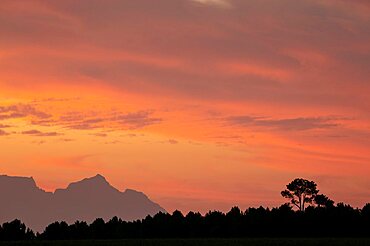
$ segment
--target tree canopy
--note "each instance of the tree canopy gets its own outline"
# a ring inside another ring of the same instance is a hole
[[[291,204],[297,207],[300,211],[304,211],[305,207],[306,202],[307,203],[311,204],[314,200],[315,196],[318,194],[319,190],[317,190],[317,185],[314,181],[310,181],[302,178],[296,178],[286,186],[287,189],[282,191],[281,194],[284,198],[290,199]]]

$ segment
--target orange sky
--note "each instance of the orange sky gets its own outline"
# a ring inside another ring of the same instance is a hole
[[[121,190],[130,188],[142,191],[169,211],[176,209],[203,211],[211,209],[227,210],[232,206],[277,206],[285,201],[279,195],[286,183],[297,176],[315,180],[321,191],[336,201],[342,201],[362,207],[370,196],[370,3],[359,0],[263,0],[138,0],[132,1],[110,0],[50,1],[42,0],[6,1],[0,3],[0,173],[34,177],[40,187],[49,190],[65,186],[70,182],[100,173]]]

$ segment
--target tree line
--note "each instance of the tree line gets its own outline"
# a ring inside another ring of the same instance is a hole
[[[336,204],[325,195],[320,194],[315,183],[304,179],[296,179],[287,185],[287,190],[282,191],[282,196],[289,199],[289,203],[284,204],[279,207],[270,209],[262,207],[252,208],[242,211],[237,207],[233,207],[229,212],[211,211],[204,215],[193,212],[184,215],[179,211],[175,211],[171,214],[160,212],[153,216],[148,216],[144,219],[133,221],[124,221],[114,216],[109,222],[99,218],[90,224],[79,220],[69,225],[65,222],[55,222],[47,226],[42,233],[35,233],[18,220],[6,223],[0,226],[0,240],[58,240],[101,239],[150,238],[217,238],[240,237],[370,237],[370,202],[362,208],[354,208],[347,204],[341,203]]]

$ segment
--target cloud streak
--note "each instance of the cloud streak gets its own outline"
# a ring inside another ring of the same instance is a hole
[[[221,7],[225,7],[228,8],[232,6],[231,1],[229,0],[191,0],[194,2],[200,3],[202,4]]]
[[[38,130],[29,130],[27,131],[23,131],[22,134],[24,135],[28,135],[42,137],[53,137],[63,135],[63,134],[55,132],[42,132]]]
[[[24,104],[19,104],[15,105],[5,106],[0,106],[0,120],[4,120],[18,118],[23,118],[29,116],[34,117],[40,119],[46,119],[51,117],[51,115],[44,112],[38,110],[34,107],[30,105]]]
[[[84,112],[76,112],[61,116],[57,122],[60,124],[65,125],[67,128],[79,130],[86,130],[99,128],[103,127],[108,124],[110,126],[115,126],[120,128],[133,130],[134,129],[140,129],[149,126],[161,123],[163,119],[156,117],[152,117],[153,111],[139,111],[137,112],[124,113],[120,112],[111,112],[107,114],[101,113],[98,117],[94,117],[84,116]]]
[[[136,129],[155,124],[161,123],[163,119],[154,117],[151,116],[152,112],[150,111],[140,111],[138,112],[124,114],[112,117],[111,120],[115,121],[125,126],[127,126],[131,129]]]
[[[5,130],[0,129],[0,136],[6,136],[10,134],[4,131]]]
[[[317,129],[325,129],[332,128],[338,126],[338,124],[334,122],[334,118],[313,117],[301,118],[274,119],[270,119],[262,117],[240,116],[233,116],[226,119],[229,124],[234,126],[253,127],[257,127],[268,128],[277,130],[290,131],[301,131]]]

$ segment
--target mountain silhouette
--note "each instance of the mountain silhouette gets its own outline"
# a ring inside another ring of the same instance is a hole
[[[69,224],[79,220],[90,222],[97,218],[102,218],[106,220],[116,216],[128,221],[145,218],[148,215],[154,215],[160,211],[167,212],[161,207],[152,201],[143,193],[133,190],[128,189],[122,192],[113,187],[109,183],[103,176],[99,174],[93,177],[69,184],[67,188],[63,189],[57,189],[54,193],[45,191],[39,188],[33,178],[21,177],[13,177],[5,175],[0,175],[0,223],[16,219],[20,219],[28,226],[36,231],[40,232],[49,224],[55,221],[65,221]]]

